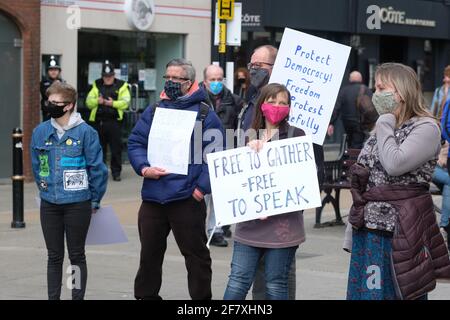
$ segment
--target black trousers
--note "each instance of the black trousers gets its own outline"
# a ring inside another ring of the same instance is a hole
[[[41,200],[40,215],[41,224],[48,253],[47,278],[49,300],[59,300],[61,294],[62,278],[64,255],[64,235],[66,236],[69,258],[72,266],[75,271],[72,276],[74,281],[72,292],[72,300],[83,300],[84,298],[87,280],[87,269],[85,251],[85,243],[92,212],[90,200],[88,201],[70,204],[57,205]]]
[[[212,298],[211,283],[212,276],[210,252],[206,246],[207,239],[205,230],[206,206],[204,201],[199,202],[192,197],[188,199],[165,204],[160,204],[153,202],[142,202],[139,212],[138,225],[141,244],[140,266],[136,276],[134,289],[136,299],[161,299],[159,293],[162,281],[162,268],[164,256],[167,246],[167,237],[171,229],[178,246],[184,258],[188,274],[188,287],[191,298],[195,300],[207,300]]]
[[[107,120],[100,120],[95,122],[93,126],[97,131],[99,135],[100,142],[103,150],[103,159],[106,164],[106,157],[108,145],[110,147],[111,155],[111,172],[113,176],[120,176],[122,169],[122,140],[121,136],[122,128],[122,122],[112,119]]]
[[[364,145],[365,139],[366,141],[366,136],[364,132],[357,130],[346,130],[347,135],[348,143],[347,147],[353,149],[362,149]]]

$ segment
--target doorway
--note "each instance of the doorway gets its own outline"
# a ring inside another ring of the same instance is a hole
[[[11,144],[12,138],[11,139],[12,130],[16,127],[21,127],[21,114],[22,110],[21,97],[21,80],[22,76],[21,55],[22,46],[21,33],[15,23],[5,15],[0,12],[0,106],[0,114],[5,116],[0,117],[0,181],[11,177],[12,173],[12,156],[11,152],[12,148]]]
[[[384,36],[380,37],[379,51],[380,63],[393,62],[407,64],[408,39],[404,37]]]

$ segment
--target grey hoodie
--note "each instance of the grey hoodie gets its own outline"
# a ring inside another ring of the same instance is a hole
[[[82,123],[85,122],[81,117],[80,113],[74,111],[71,115],[69,119],[69,121],[67,125],[63,127],[60,126],[54,118],[50,119],[52,126],[56,129],[59,140],[63,136],[65,132],[75,127],[76,127]]]

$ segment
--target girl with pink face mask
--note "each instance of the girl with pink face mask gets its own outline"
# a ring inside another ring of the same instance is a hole
[[[289,273],[294,263],[296,250],[305,240],[305,236],[302,211],[296,211],[240,223],[236,225],[231,271],[228,284],[224,296],[224,300],[245,300],[249,289],[254,281],[259,262],[264,256],[265,299],[288,300],[288,287]],[[288,120],[290,109],[290,94],[285,86],[278,84],[269,84],[262,88],[255,106],[255,115],[252,126],[254,134],[250,138],[248,146],[258,152],[266,142],[305,135],[303,130],[289,125]]]

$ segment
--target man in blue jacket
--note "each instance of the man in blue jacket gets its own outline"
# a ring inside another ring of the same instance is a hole
[[[163,168],[153,167],[147,158],[148,139],[156,108],[193,111],[197,112],[197,121],[201,121],[202,135],[208,130],[214,129],[223,132],[222,124],[217,115],[203,102],[206,98],[206,93],[195,80],[195,70],[189,61],[182,59],[173,59],[166,65],[165,86],[158,103],[147,108],[132,131],[128,143],[128,153],[130,161],[137,174],[144,177],[141,194],[143,201],[139,210],[138,225],[141,244],[140,266],[135,279],[135,299],[162,299],[159,295],[162,279],[162,267],[168,234],[172,230],[179,249],[184,257],[188,275],[189,292],[192,299],[211,299],[211,280],[212,274],[210,253],[206,245],[207,239],[205,231],[206,207],[203,195],[211,193],[208,168],[203,157],[198,161],[194,147],[199,144],[194,142],[194,133],[190,139],[191,156],[187,175],[172,174]],[[211,149],[207,142],[201,141],[202,156],[206,146]]]

